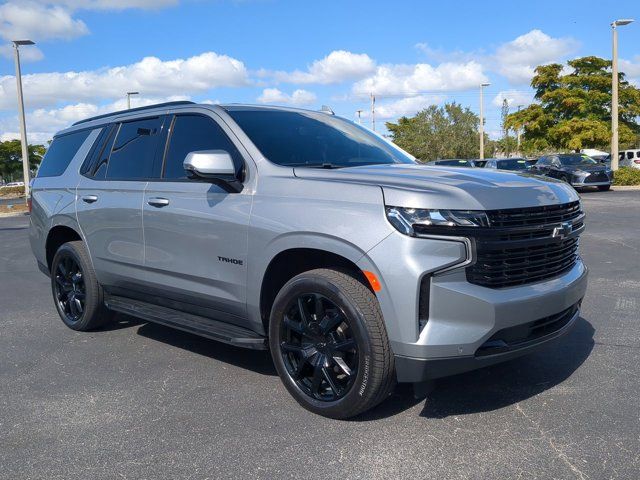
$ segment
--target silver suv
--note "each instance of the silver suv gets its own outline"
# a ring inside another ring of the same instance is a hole
[[[500,362],[527,353],[566,333],[578,317],[588,275],[578,253],[578,238],[584,227],[580,201],[573,188],[561,182],[528,175],[487,170],[424,166],[385,139],[352,122],[321,112],[259,106],[214,106],[180,102],[124,111],[79,122],[55,136],[32,187],[31,245],[41,270],[50,276],[55,305],[66,326],[81,331],[99,328],[118,311],[241,347],[269,350],[284,385],[303,407],[327,417],[346,418],[364,412],[387,397],[396,381],[418,383]]]

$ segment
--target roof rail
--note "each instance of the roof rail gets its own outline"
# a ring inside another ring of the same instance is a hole
[[[117,111],[88,118],[83,120],[78,121],[72,124],[73,126],[84,123],[99,119],[126,113],[142,111],[159,107],[165,107],[191,104],[195,104],[195,102],[189,101],[171,101],[173,102],[168,102],[138,107],[126,110]]]

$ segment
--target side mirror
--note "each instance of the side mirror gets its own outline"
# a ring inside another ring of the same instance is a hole
[[[242,190],[242,183],[237,180],[235,165],[231,156],[227,151],[221,150],[203,150],[188,153],[183,163],[183,167],[187,171],[190,178],[199,178],[212,181],[232,190],[238,192]]]

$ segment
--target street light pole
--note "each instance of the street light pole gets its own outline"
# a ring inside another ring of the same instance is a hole
[[[140,93],[138,92],[128,92],[126,93],[127,97],[127,109],[131,109],[131,96],[133,95],[137,95]]]
[[[24,45],[34,45],[34,42],[30,40],[16,40],[12,42],[14,47],[16,76],[18,103],[22,153],[23,174],[23,178],[25,194],[25,200],[28,204],[30,175],[29,164],[28,145],[26,133],[26,124],[24,106],[22,86],[21,72],[19,52],[19,46]]]
[[[517,134],[517,156],[521,156],[520,150],[521,148],[521,127],[518,125],[516,132]],[[517,109],[518,113],[524,105],[518,105]]]
[[[362,125],[361,118],[361,113],[364,111],[360,109],[356,112],[358,116],[358,124]]]
[[[483,87],[489,86],[489,83],[484,83],[480,85],[480,125],[479,129],[480,141],[480,154],[479,156],[481,160],[484,159],[484,128],[483,105]]]
[[[614,171],[618,170],[619,164],[619,149],[618,142],[619,138],[618,123],[619,116],[618,111],[619,104],[618,97],[618,88],[619,84],[618,71],[618,40],[617,27],[626,25],[632,23],[634,19],[620,19],[611,23],[612,31],[612,96],[611,113],[612,119],[611,123],[612,127],[611,150],[611,169]]]
[[[375,133],[376,129],[375,116],[375,96],[372,92],[370,95],[371,105],[371,121],[372,129]]]

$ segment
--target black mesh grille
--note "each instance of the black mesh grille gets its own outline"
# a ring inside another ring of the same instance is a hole
[[[478,230],[474,237],[476,242],[476,262],[467,269],[467,280],[472,283],[493,288],[500,288],[525,284],[552,278],[562,274],[574,266],[578,257],[578,237],[584,228],[584,215],[581,211],[579,201],[568,204],[522,209],[499,210],[487,212],[491,227],[486,229]],[[563,225],[572,225],[569,230],[562,230]]]
[[[609,181],[609,179],[608,175],[604,172],[595,172],[588,175],[584,181],[584,183],[592,183],[605,182]]]

